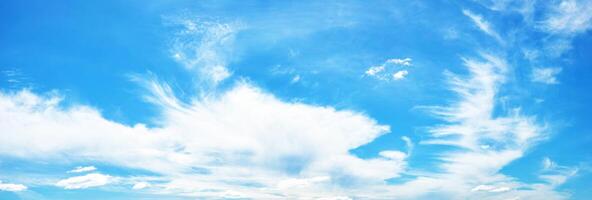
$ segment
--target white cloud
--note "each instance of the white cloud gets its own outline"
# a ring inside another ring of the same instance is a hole
[[[534,82],[549,84],[558,84],[559,82],[556,77],[562,70],[561,68],[557,68],[549,67],[550,68],[535,67],[532,71],[531,80]]]
[[[323,197],[327,195],[326,188],[347,185],[363,186],[383,183],[387,179],[398,176],[406,166],[403,156],[395,153],[382,153],[375,158],[360,159],[348,151],[368,143],[389,131],[389,127],[377,124],[374,120],[362,114],[346,110],[336,110],[330,107],[284,102],[245,82],[238,83],[234,88],[219,94],[211,94],[190,103],[184,103],[175,98],[168,85],[146,80],[144,85],[153,93],[147,99],[158,105],[162,112],[157,128],[148,128],[141,124],[129,126],[106,120],[93,108],[77,105],[64,108],[58,104],[61,98],[52,96],[40,96],[25,90],[17,93],[0,93],[0,116],[9,120],[0,120],[0,128],[5,134],[0,134],[0,154],[35,160],[61,160],[62,156],[72,161],[95,161],[123,167],[149,170],[163,175],[165,184],[154,184],[153,188],[162,190],[171,194],[192,196],[238,194],[250,197],[262,197],[275,194],[283,194],[294,197]],[[113,181],[113,177],[96,173],[60,180],[56,185],[69,189],[76,189],[104,185]],[[310,188],[304,194],[276,187],[281,179],[305,179],[310,177],[330,177],[317,188]],[[264,186],[269,191],[254,191],[239,183],[250,183]],[[210,189],[217,192],[195,192]],[[178,184],[187,182],[192,184]]]
[[[382,66],[376,66],[368,68],[368,70],[364,73],[367,75],[371,76],[375,76],[379,73],[385,70],[385,67],[381,65]]]
[[[447,72],[451,89],[459,95],[459,100],[448,106],[425,107],[447,123],[429,129],[433,137],[421,144],[437,144],[454,146],[463,149],[449,152],[445,152],[440,155],[442,162],[439,166],[442,172],[425,174],[401,185],[396,185],[391,188],[392,192],[404,190],[398,195],[404,199],[412,199],[427,193],[437,191],[443,198],[452,199],[508,199],[517,197],[525,199],[567,199],[567,194],[555,191],[555,186],[551,184],[530,184],[520,182],[513,178],[498,172],[505,166],[520,157],[539,140],[545,137],[544,128],[536,124],[534,118],[522,115],[519,108],[497,111],[505,114],[493,114],[498,99],[497,94],[500,87],[506,80],[506,75],[510,68],[503,59],[492,55],[482,54],[483,60],[471,59],[464,59],[465,65],[469,71],[469,76],[462,76]]]
[[[413,151],[414,145],[411,139],[407,136],[402,136],[401,139],[405,142],[407,149],[407,154],[410,155]]]
[[[482,191],[493,192],[505,192],[511,190],[509,187],[497,187],[489,185],[479,185],[477,186],[470,191],[475,192]]]
[[[330,181],[330,177],[326,176],[321,176],[317,177],[307,178],[291,179],[283,180],[278,183],[278,188],[285,189],[287,189],[297,187],[309,187],[316,183],[327,182],[325,181]]]
[[[139,183],[135,183],[132,188],[132,189],[136,190],[140,190],[151,186],[150,185],[148,182],[137,182]]]
[[[494,11],[505,12],[513,12],[518,13],[522,15],[523,19],[526,23],[531,23],[533,19],[533,15],[535,11],[535,8],[537,0],[476,0],[476,1],[489,9]]]
[[[60,180],[60,181],[56,183],[56,186],[62,187],[65,189],[84,189],[86,188],[102,186],[108,184],[113,181],[114,178],[108,175],[104,175],[99,173],[92,173],[87,175],[71,177],[66,179]]]
[[[471,19],[479,29],[488,35],[500,42],[504,42],[500,36],[493,28],[491,24],[487,21],[480,15],[474,13],[468,10],[463,10],[463,14]]]
[[[387,158],[393,160],[404,161],[402,160],[406,159],[407,155],[406,153],[399,151],[383,151],[379,152],[379,155],[385,158]]]
[[[400,70],[402,71],[398,71],[396,72],[392,75],[394,80],[399,80],[403,79],[408,75],[408,71],[406,70]]]
[[[3,183],[1,180],[0,183],[0,191],[18,192],[21,191],[27,190],[27,187],[25,185],[19,184],[7,183]]]
[[[409,137],[401,137],[407,147],[407,152],[392,150],[380,152],[375,158],[363,159],[351,154],[350,150],[370,142],[379,136],[388,132],[389,128],[360,113],[326,107],[281,101],[246,82],[241,82],[231,89],[219,94],[213,93],[188,103],[178,100],[167,85],[150,80],[142,82],[153,93],[147,99],[159,106],[162,112],[157,128],[148,128],[141,124],[129,126],[106,120],[93,108],[77,105],[66,108],[59,106],[60,96],[40,96],[27,91],[15,93],[0,93],[0,116],[10,116],[0,122],[0,129],[9,134],[0,134],[0,154],[29,159],[55,159],[65,155],[71,160],[103,162],[118,166],[149,170],[163,175],[161,179],[150,184],[151,189],[160,193],[207,198],[235,197],[254,198],[317,198],[342,197],[414,199],[428,192],[436,192],[453,199],[471,198],[486,194],[488,198],[503,197],[536,197],[541,194],[550,199],[561,199],[567,195],[554,191],[555,187],[569,178],[569,173],[547,173],[540,177],[548,183],[540,185],[526,184],[499,173],[500,169],[523,154],[536,140],[544,136],[543,129],[536,124],[533,117],[523,116],[518,109],[509,109],[495,118],[493,114],[498,89],[505,81],[508,65],[501,59],[484,53],[483,60],[463,59],[470,73],[466,77],[448,73],[451,90],[459,94],[460,100],[445,107],[429,107],[430,111],[444,119],[448,123],[430,128],[431,138],[421,144],[444,144],[459,147],[464,151],[444,152],[441,156],[440,172],[424,173],[409,181],[398,185],[387,185],[384,180],[397,177],[405,172],[413,144]],[[83,188],[104,185],[116,181],[110,176],[94,173],[61,180],[56,185],[69,189]],[[469,192],[479,185],[496,186],[487,193]],[[143,183],[150,180],[134,180],[133,189],[145,188]],[[254,190],[250,185],[258,185],[261,189]]]
[[[401,59],[396,58],[394,59],[389,59],[385,62],[388,63],[394,64],[396,65],[411,66],[412,64],[411,65],[412,60],[411,58],[407,58]]]
[[[365,75],[376,78],[380,80],[386,81],[393,80],[400,80],[405,78],[409,74],[408,70],[398,70],[397,68],[403,67],[412,66],[412,58],[402,58],[404,59],[395,58],[386,60],[384,63],[377,66],[370,67],[365,71]]]
[[[561,0],[558,5],[552,5],[551,11],[543,22],[543,29],[549,32],[559,34],[575,34],[584,32],[588,30],[592,27],[592,2],[584,0]]]
[[[82,167],[84,166],[80,166],[76,167],[76,168],[69,171],[67,172],[70,173],[78,173],[94,171],[97,169],[93,166],[88,166]]]
[[[551,185],[552,187],[558,186],[564,183],[571,177],[575,175],[579,170],[577,167],[568,167],[559,165],[548,157],[545,157],[542,162],[542,170],[540,176],[539,174],[539,178],[545,181]]]
[[[199,78],[205,79],[204,81],[211,83],[215,85],[231,76],[232,72],[227,67],[229,61],[232,53],[235,35],[241,26],[236,23],[221,23],[188,18],[178,18],[171,20],[173,24],[180,25],[181,29],[173,40],[171,51],[173,59],[182,64],[186,69],[195,70],[200,74]]]
[[[546,184],[526,184],[500,173],[501,168],[524,154],[536,141],[544,136],[544,129],[536,124],[533,117],[523,116],[519,109],[500,110],[500,115],[493,115],[497,99],[497,91],[504,82],[508,67],[504,60],[484,53],[483,60],[463,59],[470,74],[463,76],[447,73],[452,90],[459,95],[459,100],[448,106],[430,107],[430,111],[444,119],[447,123],[430,128],[431,138],[419,144],[444,144],[459,147],[463,151],[445,152],[440,155],[440,172],[422,173],[410,181],[391,186],[384,181],[405,172],[413,144],[409,137],[401,137],[407,147],[407,153],[395,150],[382,151],[373,158],[363,159],[351,154],[350,150],[369,143],[379,136],[388,132],[389,128],[360,113],[326,107],[284,102],[244,81],[221,93],[211,93],[188,103],[178,100],[168,85],[149,80],[142,82],[153,94],[146,98],[160,107],[162,113],[156,128],[148,128],[141,124],[129,126],[106,120],[93,108],[77,105],[65,108],[59,105],[60,96],[40,96],[25,90],[17,93],[0,93],[0,117],[8,119],[0,121],[0,129],[9,134],[0,134],[0,154],[35,160],[55,160],[64,155],[70,160],[103,162],[118,166],[149,170],[163,175],[160,179],[149,184],[151,191],[167,194],[207,198],[237,197],[257,199],[354,197],[376,199],[416,199],[429,191],[453,199],[514,197],[558,199],[565,198],[566,194],[555,191],[555,187],[566,181],[573,172],[549,172],[539,176]],[[61,180],[56,185],[69,189],[97,186],[115,182],[115,177],[95,173]],[[145,188],[148,180],[133,179],[133,189]],[[491,192],[469,192],[479,185],[492,186]],[[257,185],[259,189],[253,189],[252,185]]]

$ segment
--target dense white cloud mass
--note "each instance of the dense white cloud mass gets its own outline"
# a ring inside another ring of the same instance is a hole
[[[30,159],[75,160],[86,160],[90,159],[115,165],[148,170],[163,174],[168,183],[152,185],[173,193],[198,196],[225,195],[229,192],[235,192],[250,196],[280,194],[301,196],[292,188],[286,187],[286,181],[297,180],[322,184],[322,187],[307,188],[306,184],[299,186],[300,190],[318,190],[307,194],[311,197],[322,197],[328,195],[322,192],[333,185],[341,187],[360,186],[367,184],[382,184],[385,179],[398,176],[405,166],[405,153],[393,151],[382,152],[375,158],[365,160],[352,155],[347,151],[371,141],[390,130],[387,126],[378,125],[375,121],[361,114],[349,111],[338,111],[330,107],[313,106],[299,103],[283,102],[246,83],[240,83],[229,91],[219,95],[214,95],[186,104],[177,100],[166,85],[148,81],[147,85],[154,94],[148,98],[161,107],[163,114],[159,128],[147,128],[140,124],[130,127],[104,119],[95,109],[83,106],[59,107],[60,98],[56,96],[40,96],[27,91],[15,93],[1,93],[0,98],[0,116],[5,119],[0,122],[0,129],[9,134],[0,134],[0,154]],[[58,181],[56,185],[69,189],[76,189],[103,185],[112,181],[110,176],[94,173]],[[267,190],[255,191],[248,185],[260,185]],[[198,191],[209,189],[219,191],[203,193]],[[321,181],[317,177],[326,177]]]
[[[6,191],[15,192],[27,190],[27,187],[25,185],[19,184],[7,183],[3,183],[1,180],[0,183],[0,191]]]
[[[65,189],[82,189],[91,187],[95,187],[102,186],[108,184],[114,180],[114,178],[110,176],[98,173],[93,173],[85,175],[72,177],[66,179],[60,180],[60,181],[56,183],[56,186],[62,187]]]

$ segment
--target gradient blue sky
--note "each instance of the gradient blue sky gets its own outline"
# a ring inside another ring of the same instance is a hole
[[[592,196],[592,131],[589,127],[592,97],[592,2],[585,0],[538,1],[534,0],[412,1],[99,1],[46,1],[28,0],[0,2],[0,199],[435,199],[586,199]]]

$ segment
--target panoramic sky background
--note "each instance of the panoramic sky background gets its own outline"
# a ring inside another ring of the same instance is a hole
[[[585,0],[357,1],[110,1],[27,1],[0,1],[0,199],[513,199],[589,199],[592,195],[592,105],[592,1]]]

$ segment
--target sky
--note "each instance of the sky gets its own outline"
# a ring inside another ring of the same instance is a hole
[[[592,111],[592,0],[575,0],[361,1],[215,1],[203,0],[55,1],[28,0],[0,2],[0,199],[329,199],[338,200],[361,199],[588,199],[592,194],[592,119],[589,115]]]

